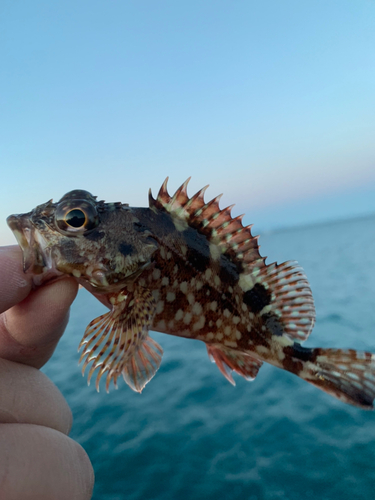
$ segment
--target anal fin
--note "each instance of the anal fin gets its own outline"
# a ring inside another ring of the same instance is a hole
[[[209,357],[218,367],[220,371],[229,382],[233,385],[236,385],[231,372],[234,371],[247,380],[254,380],[259,370],[263,363],[250,355],[231,349],[220,346],[212,345],[206,345]]]
[[[106,389],[108,393],[111,380],[117,388],[117,379],[121,374],[129,386],[135,391],[140,392],[155,374],[159,367],[161,362],[163,350],[148,334],[155,312],[155,303],[150,291],[139,288],[132,292],[121,292],[116,295],[111,295],[109,299],[113,307],[111,311],[93,320],[87,327],[83,338],[78,349],[84,348],[79,361],[85,360],[82,369],[83,374],[88,365],[92,362],[88,376],[88,384],[95,371],[99,369],[96,379],[96,387],[99,391],[99,383],[102,376],[107,372],[106,381]]]

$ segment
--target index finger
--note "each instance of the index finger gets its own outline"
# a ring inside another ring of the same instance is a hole
[[[69,308],[75,297],[78,289],[77,283],[73,279],[68,278],[45,285],[32,290],[32,276],[23,273],[21,251],[15,246],[10,247],[2,247],[0,251],[0,280],[1,284],[0,301],[0,357],[39,368],[47,361],[52,354],[67,324],[69,315]]]

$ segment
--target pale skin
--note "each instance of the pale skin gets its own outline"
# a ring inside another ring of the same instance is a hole
[[[69,308],[77,293],[77,284],[73,279],[67,278],[32,290],[32,277],[23,273],[21,252],[17,246],[0,247],[0,477],[1,500],[89,500],[92,496],[94,473],[89,459],[82,447],[68,436],[72,423],[71,410],[57,387],[39,370],[50,358],[68,322]]]

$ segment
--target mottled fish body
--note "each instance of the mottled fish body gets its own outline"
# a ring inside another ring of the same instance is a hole
[[[205,187],[189,199],[186,181],[172,197],[168,194],[166,181],[155,200],[149,193],[149,208],[132,208],[125,204],[99,201],[85,190],[70,191],[57,204],[50,201],[25,214],[9,216],[8,221],[23,251],[24,271],[33,273],[37,284],[66,275],[72,276],[109,306],[111,310],[89,323],[81,343],[83,370],[91,363],[89,377],[97,370],[96,384],[98,389],[101,377],[106,373],[106,389],[121,376],[133,390],[140,392],[160,366],[163,350],[149,335],[149,330],[204,341],[210,357],[229,381],[234,384],[232,370],[249,380],[255,378],[264,361],[295,374],[343,401],[367,409],[372,409],[375,395],[375,356],[371,353],[340,349],[304,348],[299,344],[309,336],[315,321],[314,303],[307,279],[301,267],[295,262],[266,264],[259,252],[257,237],[252,236],[250,228],[242,225],[242,216],[231,218],[231,207],[220,210],[218,197],[206,203],[204,199]]]

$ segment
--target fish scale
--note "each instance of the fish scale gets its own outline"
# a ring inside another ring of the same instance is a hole
[[[24,271],[33,274],[34,284],[39,285],[69,275],[109,305],[110,311],[89,323],[80,345],[83,373],[89,367],[88,382],[96,372],[96,386],[98,390],[101,378],[106,376],[106,390],[121,376],[134,391],[140,392],[156,373],[162,360],[162,348],[148,335],[151,330],[205,342],[209,356],[229,382],[234,383],[232,371],[249,380],[253,380],[264,362],[289,371],[344,402],[366,409],[372,409],[375,395],[375,354],[340,349],[304,348],[300,343],[308,338],[315,323],[315,307],[310,287],[302,268],[294,261],[266,264],[266,259],[259,254],[258,237],[251,234],[251,226],[242,226],[242,215],[231,218],[232,205],[220,210],[220,195],[207,202],[203,199],[207,185],[190,198],[187,193],[188,180],[170,197],[167,188],[167,177],[155,199],[149,191],[149,208],[131,207],[127,204],[99,201],[85,190],[73,190],[56,203],[51,200],[28,213],[10,216],[8,222],[23,251]]]

